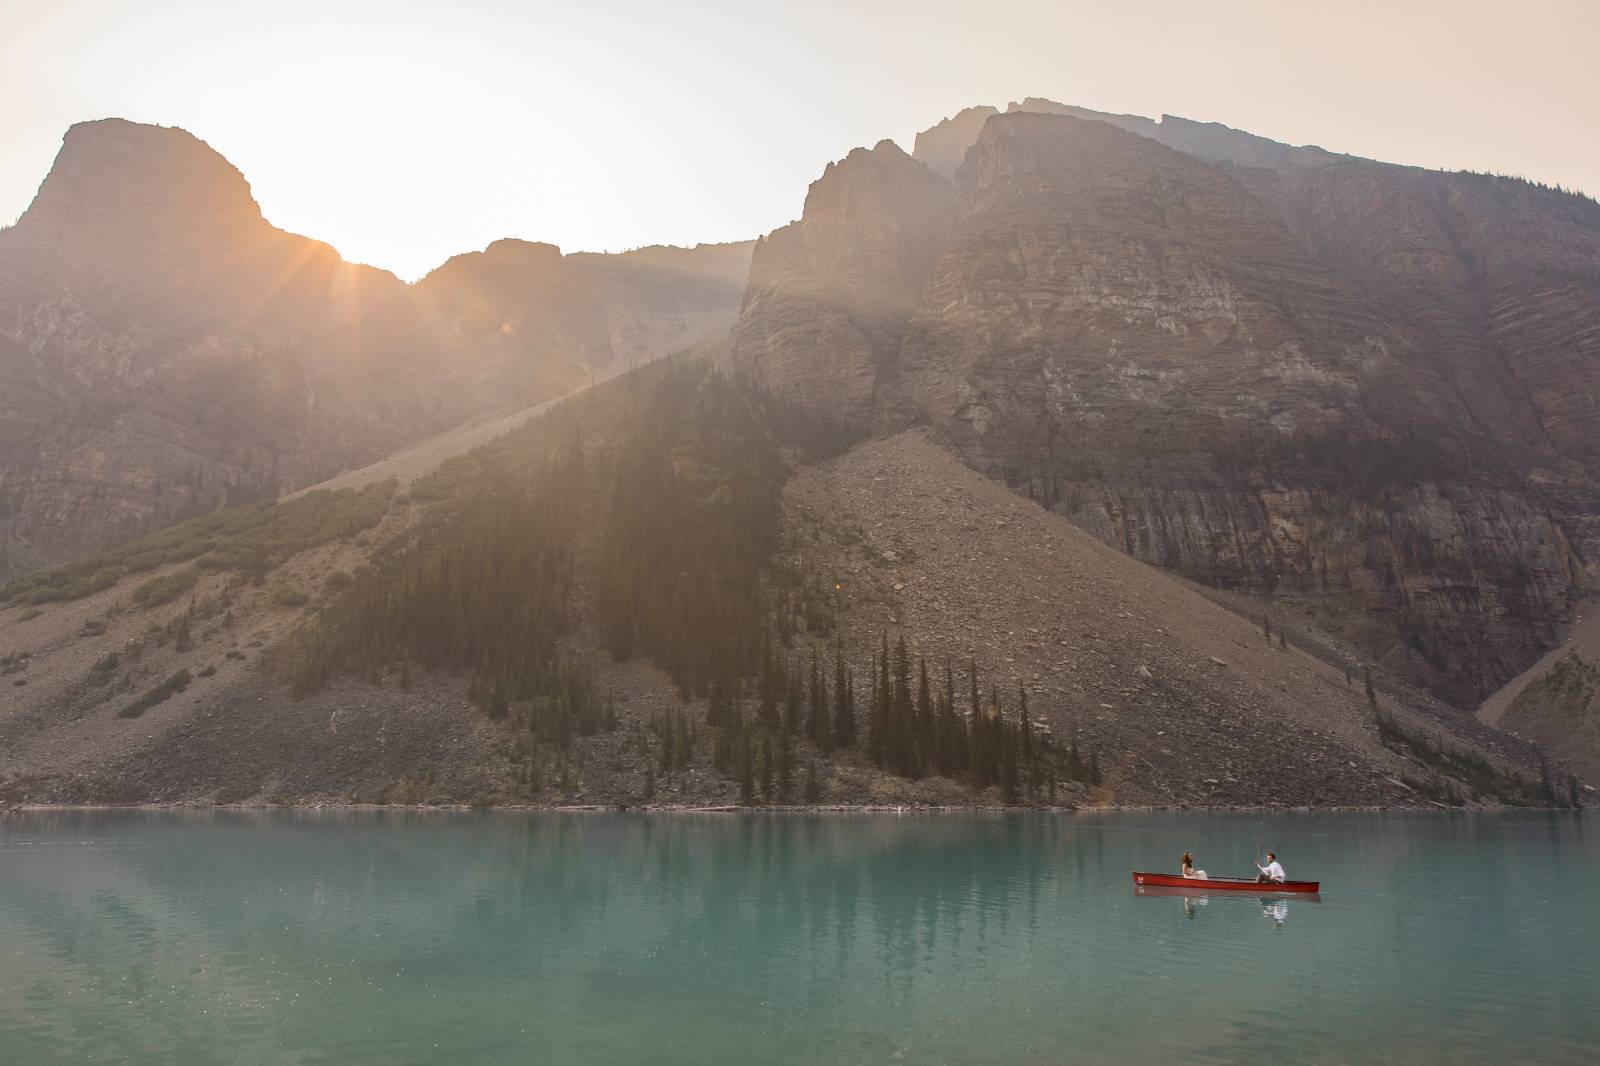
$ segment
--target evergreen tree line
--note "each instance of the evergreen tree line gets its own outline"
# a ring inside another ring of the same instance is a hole
[[[620,431],[613,451],[587,461],[578,427],[563,447],[552,447],[561,423],[550,418],[454,461],[412,487],[412,498],[434,505],[414,542],[381,553],[271,657],[271,667],[301,695],[318,690],[339,673],[375,679],[393,667],[408,688],[416,671],[472,671],[471,697],[496,719],[522,704],[537,733],[558,740],[604,728],[612,713],[596,694],[591,671],[559,653],[557,640],[569,627],[582,515],[596,504],[609,512],[594,571],[600,624],[616,658],[647,651],[689,697],[730,691],[754,671],[761,640],[775,614],[786,642],[799,623],[816,633],[832,625],[831,610],[815,588],[785,589],[770,565],[777,534],[785,449],[817,454],[845,446],[842,431],[764,393],[750,382],[734,383],[702,361],[669,360],[643,379],[645,395],[610,419]]]
[[[998,785],[1007,800],[1047,800],[1060,777],[1098,784],[1099,760],[1036,729],[1021,688],[1010,703],[992,687],[986,693],[971,662],[959,692],[953,663],[931,678],[925,659],[913,661],[904,639],[884,641],[860,670],[841,642],[818,643],[834,630],[831,584],[775,566],[786,451],[819,456],[848,446],[848,432],[698,362],[672,361],[660,370],[636,409],[626,412],[613,452],[586,460],[581,434],[553,449],[551,434],[485,449],[426,488],[438,500],[412,542],[377,555],[272,657],[272,668],[303,694],[319,689],[340,672],[374,679],[393,668],[408,689],[417,670],[470,673],[469,695],[494,719],[515,718],[536,739],[565,750],[570,738],[616,728],[616,714],[585,661],[562,653],[559,638],[569,629],[584,512],[607,512],[592,573],[600,627],[614,657],[646,653],[672,676],[685,698],[707,698],[703,727],[680,708],[658,714],[651,725],[650,779],[685,769],[708,744],[715,771],[739,782],[744,801],[782,801],[819,792],[816,758],[858,747],[877,768],[911,779],[938,774],[982,790]]]
[[[505,717],[513,702],[533,702],[531,726],[542,735],[556,739],[602,727],[607,713],[586,665],[570,662],[556,644],[567,624],[585,475],[582,447],[576,441],[540,463],[525,468],[502,462],[486,466],[476,491],[464,492],[431,514],[416,543],[358,571],[350,585],[277,651],[271,667],[301,695],[321,688],[339,672],[376,677],[384,668],[399,667],[403,686],[410,683],[411,669],[472,671],[471,694],[494,717]]]
[[[769,607],[763,576],[777,539],[783,464],[776,444],[761,424],[757,407],[722,375],[700,364],[668,368],[655,398],[637,417],[631,433],[617,451],[609,517],[597,573],[601,627],[614,658],[625,659],[642,650],[668,672],[687,696],[706,696],[714,680],[724,686],[752,673]]]
[[[780,523],[780,492],[787,476],[786,451],[812,462],[845,450],[855,438],[843,424],[774,395],[748,377],[730,378],[700,362],[668,364],[653,397],[632,420],[631,432],[617,451],[609,517],[597,575],[602,629],[613,656],[620,660],[642,651],[670,673],[685,695],[700,698],[719,688],[724,694],[757,671],[769,620],[773,620],[785,646],[801,624],[813,636],[831,631],[833,609],[817,582],[803,582],[773,564]]]
[[[723,777],[740,782],[740,802],[792,802],[797,788],[813,798],[820,793],[815,760],[857,748],[878,768],[911,780],[936,775],[964,782],[978,792],[997,786],[1006,802],[1054,802],[1057,782],[1063,778],[1097,786],[1103,780],[1097,751],[1084,756],[1074,738],[1064,748],[1031,718],[1026,691],[1019,687],[1011,708],[992,686],[985,695],[975,663],[969,662],[959,693],[953,664],[944,663],[941,684],[933,684],[925,658],[918,657],[913,687],[910,652],[902,636],[891,647],[885,635],[881,649],[873,653],[866,683],[860,683],[841,643],[835,643],[830,657],[813,645],[806,656],[785,657],[770,637],[762,643],[757,676],[748,691],[741,679],[729,690],[714,680],[707,703],[704,731],[710,735],[712,768]],[[663,774],[688,766],[700,736],[681,709],[657,717],[653,729],[661,744],[659,768]],[[802,759],[806,764],[803,786],[799,778]]]
[[[1052,799],[1056,780],[1061,776],[1096,785],[1102,782],[1097,752],[1084,759],[1074,738],[1063,751],[1050,733],[1041,731],[1029,710],[1026,690],[1019,684],[1011,708],[992,685],[985,696],[975,662],[969,660],[964,693],[958,694],[954,665],[947,660],[943,665],[941,684],[932,681],[925,657],[917,657],[914,687],[911,655],[902,635],[891,648],[886,634],[871,666],[871,689],[866,728],[866,753],[875,765],[912,779],[932,774],[968,782],[975,791],[998,785],[1007,801]]]

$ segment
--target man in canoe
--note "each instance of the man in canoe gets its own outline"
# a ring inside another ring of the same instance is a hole
[[[1281,883],[1287,879],[1283,868],[1278,862],[1274,853],[1268,852],[1267,857],[1267,866],[1256,864],[1260,872],[1256,882]]]

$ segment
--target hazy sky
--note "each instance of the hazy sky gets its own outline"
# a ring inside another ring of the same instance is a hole
[[[1214,120],[1277,138],[1408,163],[1512,172],[1600,194],[1599,0],[1561,0],[1341,3],[1066,0],[768,2],[764,0],[317,2],[0,0],[0,225],[24,211],[72,121],[113,116],[188,128],[241,168],[271,222],[333,243],[344,255],[415,278],[451,255],[507,235],[551,241],[569,251],[752,238],[798,215],[807,183],[851,148],[891,136],[909,151],[916,131],[965,106],[1036,95],[1112,111]]]

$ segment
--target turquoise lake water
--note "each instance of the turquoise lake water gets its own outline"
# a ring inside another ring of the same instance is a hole
[[[1600,818],[1577,815],[828,814],[814,815],[293,812],[249,813],[46,812],[0,819],[0,1063],[899,1063],[1302,1062],[1595,1063],[1600,1042]],[[1290,877],[1323,880],[1321,899],[1135,897],[1132,869],[1172,870],[1186,847],[1210,873],[1244,873],[1259,850],[1276,849]]]

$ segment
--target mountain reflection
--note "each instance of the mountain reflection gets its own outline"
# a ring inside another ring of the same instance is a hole
[[[0,824],[0,1061],[248,1061],[857,1062],[869,1059],[1014,1064],[1155,1057],[1275,1062],[1292,1048],[1328,1059],[1381,1058],[1419,1033],[1453,1032],[1456,1061],[1488,1061],[1512,1032],[1558,1059],[1594,1036],[1578,1003],[1597,983],[1577,929],[1590,927],[1548,880],[1592,878],[1594,829],[1572,819],[1548,832],[1507,821],[1348,816],[842,815],[344,812],[117,813],[49,812]],[[1245,861],[1265,824],[1307,874],[1331,871],[1322,901],[1245,893],[1149,900],[1129,891],[1129,870],[1155,868],[1201,834],[1218,867]],[[1142,1004],[1159,994],[1170,1025],[1145,1026]],[[1512,928],[1539,939],[1540,952],[1519,951],[1505,939]],[[1480,871],[1469,900],[1460,891],[1462,869]],[[1545,883],[1538,906],[1529,906],[1528,878]],[[1469,994],[1477,1006],[1465,1015],[1450,1005]],[[1198,965],[1215,980],[1185,981]],[[1281,966],[1292,937],[1293,973]]]

